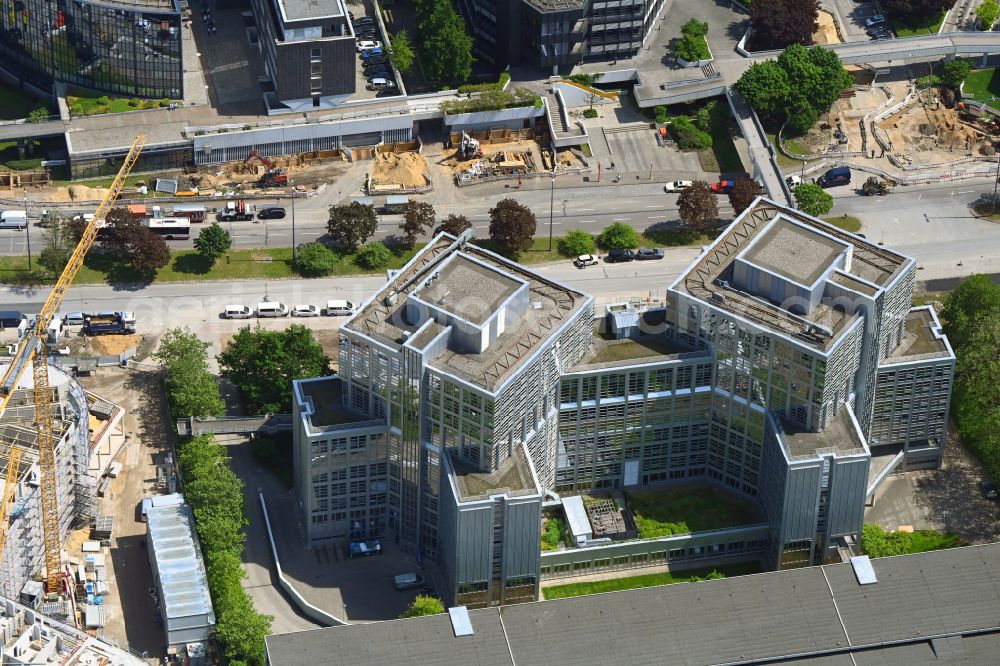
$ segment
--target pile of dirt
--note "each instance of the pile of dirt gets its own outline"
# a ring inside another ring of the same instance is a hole
[[[411,152],[397,154],[388,153],[382,154],[376,154],[372,172],[372,180],[374,185],[399,185],[405,188],[425,186],[427,182],[424,175],[428,170],[427,162],[419,153]]]
[[[118,355],[127,350],[138,346],[142,339],[141,335],[108,335],[95,337],[90,340],[90,346],[93,352],[99,355]]]
[[[69,201],[99,201],[103,199],[107,192],[106,188],[94,188],[77,185],[67,187]]]
[[[829,13],[825,11],[818,11],[817,18],[818,29],[813,35],[813,43],[818,45],[839,43],[842,41],[839,36],[836,27],[833,16]]]

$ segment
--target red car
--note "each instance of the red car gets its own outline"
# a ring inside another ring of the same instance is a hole
[[[723,180],[711,185],[712,191],[719,194],[724,194],[728,193],[733,189],[735,185],[735,181],[727,180]]]

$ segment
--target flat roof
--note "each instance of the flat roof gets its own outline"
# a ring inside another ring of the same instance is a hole
[[[785,421],[781,421],[782,434],[780,439],[787,446],[789,458],[811,458],[821,453],[832,451],[840,455],[860,454],[864,452],[864,448],[850,417],[850,406],[845,403],[841,405],[836,415],[829,419],[825,428],[817,432],[807,430]]]
[[[947,358],[955,357],[945,341],[945,337],[936,335],[935,330],[940,330],[940,324],[929,307],[913,308],[907,314],[904,324],[905,330],[899,346],[895,348],[883,362],[891,364],[937,357]]]
[[[839,241],[853,246],[850,273],[880,287],[876,294],[913,263],[911,259],[862,239],[803,213],[761,197],[729,226],[669,288],[673,291],[696,298],[717,309],[735,314],[763,327],[776,331],[822,352],[827,352],[859,315],[855,313],[845,313],[822,302],[813,308],[808,316],[797,315],[757,295],[739,290],[732,285],[733,264],[737,256],[746,248],[780,216],[824,233]],[[821,329],[808,324],[818,324]]]
[[[442,232],[421,250],[407,265],[382,286],[370,301],[353,317],[343,325],[342,330],[362,334],[393,348],[399,348],[422,323],[408,324],[403,315],[406,300],[453,254],[461,252],[517,279],[527,282],[530,304],[524,313],[506,324],[505,330],[482,353],[476,354],[444,350],[428,364],[432,368],[459,376],[490,391],[497,387],[537,349],[551,339],[562,325],[581,312],[591,297],[552,281],[522,266]]]
[[[370,420],[366,417],[357,415],[346,408],[342,403],[343,386],[340,377],[323,377],[319,378],[301,380],[297,382],[303,397],[312,400],[313,412],[311,416],[311,425],[316,428],[324,428],[329,426]]]
[[[343,16],[340,3],[336,0],[277,0],[281,8],[284,21],[294,21]]]
[[[516,279],[491,266],[473,260],[463,252],[457,252],[434,273],[437,277],[415,291],[415,296],[433,306],[453,314],[469,322],[480,325],[496,312],[499,306],[525,284],[523,280]]]
[[[743,254],[744,260],[803,286],[811,287],[847,247],[844,243],[823,235],[816,230],[804,227],[794,223],[780,214],[774,221]]]
[[[839,271],[834,271],[830,278],[831,281],[836,284],[872,297],[878,292],[878,288],[868,283],[863,281],[857,276]]]
[[[454,450],[448,453],[454,473],[454,478],[459,491],[459,500],[464,501],[486,499],[492,494],[500,494],[504,492],[512,496],[537,494],[539,491],[534,482],[529,465],[522,446],[516,446],[513,455],[503,462],[497,470],[491,473],[482,472],[472,465],[459,458]]]
[[[593,369],[627,365],[633,362],[651,362],[665,359],[693,351],[690,347],[666,337],[665,333],[650,335],[641,335],[635,338],[613,339],[607,334],[602,333],[595,328],[591,340],[590,346],[578,364],[572,366],[571,370],[576,371],[584,368]]]
[[[204,564],[195,540],[193,515],[186,503],[168,506],[150,507],[147,511],[147,526],[151,554],[155,560],[164,613],[167,618],[181,618],[196,615],[210,615],[208,622],[214,625],[214,616]]]
[[[1000,623],[1000,543],[873,559],[877,583],[860,586],[850,563],[846,563],[512,605],[468,611],[473,634],[455,638],[448,614],[290,633],[266,637],[267,661],[273,666],[309,666],[328,662],[333,653],[344,663],[432,663],[447,666],[491,666],[544,663],[550,666],[605,666],[610,663],[703,665],[767,663],[833,666],[903,664],[939,664],[946,649],[953,658],[943,663],[995,665]]]

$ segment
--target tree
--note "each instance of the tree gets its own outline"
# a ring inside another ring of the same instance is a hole
[[[149,277],[158,269],[164,267],[169,262],[170,252],[164,239],[150,231],[137,219],[121,208],[113,208],[108,213],[106,219],[105,237],[101,244],[122,262],[141,275]]]
[[[997,19],[1000,14],[1000,4],[995,0],[984,0],[979,6],[976,11],[976,15],[979,22],[979,29],[985,31],[991,30]]]
[[[390,58],[392,62],[402,74],[407,74],[412,68],[415,57],[414,51],[409,39],[406,29],[402,29],[393,36],[390,43]]]
[[[766,50],[783,48],[791,44],[811,44],[813,35],[819,28],[817,20],[819,9],[819,0],[754,0],[751,6],[751,22],[752,26],[751,39],[753,50]]]
[[[322,347],[314,338],[310,329],[301,325],[292,325],[281,331],[263,330],[259,325],[253,329],[246,327],[240,330],[231,340],[224,351],[217,357],[222,375],[239,388],[251,413],[290,413],[292,404],[291,381],[296,379],[330,375],[329,361]]]
[[[945,64],[942,70],[941,79],[943,84],[957,91],[968,76],[971,70],[971,64],[969,60],[961,59],[956,58]]]
[[[329,217],[327,226],[331,244],[336,248],[346,252],[352,252],[374,235],[377,229],[377,220],[375,211],[373,206],[359,203],[355,201],[347,205],[332,206],[329,210]]]
[[[971,276],[960,284],[945,300],[941,313],[943,328],[953,346],[959,349],[963,349],[971,332],[980,326],[983,320],[1000,315],[1000,285],[995,284],[987,275],[978,274]]]
[[[558,247],[559,253],[567,257],[575,257],[587,254],[592,254],[595,250],[595,241],[592,234],[578,230],[574,230],[567,233],[560,241]]]
[[[735,87],[748,103],[765,119],[775,119],[779,121],[784,117],[785,105],[791,96],[791,86],[787,74],[775,60],[766,60],[753,63],[741,76],[736,83]]]
[[[323,244],[318,242],[312,242],[299,247],[294,267],[301,275],[312,277],[319,277],[329,275],[335,271],[339,257],[331,250]]]
[[[833,208],[833,197],[818,185],[809,183],[804,183],[797,186],[793,191],[797,207],[806,214],[818,217],[827,213]]]
[[[58,274],[62,272],[68,262],[74,248],[79,241],[75,233],[72,223],[55,213],[50,212],[50,224],[42,233],[43,246],[38,258],[39,264],[51,272]]]
[[[881,5],[886,12],[900,19],[912,27],[919,27],[935,20],[954,5],[954,0],[884,0]]]
[[[490,217],[489,236],[502,252],[515,253],[529,249],[532,245],[536,227],[536,219],[533,212],[513,199],[508,198],[500,201],[489,211]]]
[[[446,612],[443,602],[439,599],[435,597],[422,595],[417,595],[411,605],[398,617],[403,618],[408,618],[439,614]]]
[[[467,230],[473,227],[465,215],[449,214],[441,224],[434,229],[434,235],[444,232],[457,237]]]
[[[406,248],[411,248],[415,245],[417,237],[423,235],[435,225],[435,211],[433,205],[426,202],[409,200],[404,209],[403,222],[399,225],[404,234]]]
[[[736,180],[733,188],[728,195],[730,204],[734,210],[734,214],[738,215],[748,208],[760,193],[760,189],[757,183],[751,179],[741,178]]]
[[[603,229],[597,240],[597,244],[601,247],[607,250],[637,248],[639,244],[639,237],[635,230],[630,226],[622,222],[615,222]]]
[[[456,11],[449,0],[428,0],[415,4],[419,32],[421,36],[420,52],[423,71],[429,80],[438,81],[463,82],[469,77],[474,59],[472,53],[473,42],[466,29],[465,21]]]
[[[711,233],[715,228],[718,216],[717,195],[713,192],[708,184],[703,181],[695,181],[692,186],[682,191],[678,197],[679,216],[684,224],[696,231],[704,233]]]
[[[202,229],[194,242],[194,246],[198,253],[207,260],[210,264],[214,264],[216,260],[229,250],[232,244],[232,238],[229,232],[222,228],[216,221],[210,225]]]
[[[365,246],[359,250],[355,258],[356,263],[364,269],[373,270],[379,269],[385,267],[392,260],[393,254],[385,245],[380,242],[374,242]]]
[[[167,331],[161,336],[158,349],[152,357],[164,366],[166,377],[166,391],[171,412],[174,417],[197,417],[220,416],[225,413],[225,406],[218,384],[210,373],[207,364],[207,350],[210,344],[200,340],[193,332],[186,328],[175,328]]]
[[[669,127],[670,131],[678,145],[682,150],[703,150],[711,147],[713,143],[712,137],[709,133],[698,128],[688,116],[680,115],[671,120]]]

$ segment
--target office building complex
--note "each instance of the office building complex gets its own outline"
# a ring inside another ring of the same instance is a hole
[[[183,72],[181,46],[181,14],[178,0],[108,0],[99,2],[90,0],[19,0],[9,2],[0,16],[0,49],[7,69],[44,89],[50,89],[54,80],[119,95],[177,99],[183,97]]]
[[[609,2],[585,0],[463,0],[459,5],[468,22],[475,41],[475,53],[478,58],[497,65],[520,64],[548,67],[572,66],[587,60],[610,60],[634,56],[645,42],[663,7],[663,0],[638,0],[634,2]]]
[[[295,382],[296,478],[309,543],[382,535],[440,564],[448,580],[447,601],[477,607],[535,598],[540,576],[559,576],[721,557],[762,559],[771,569],[819,564],[840,558],[858,543],[865,504],[879,481],[896,468],[937,467],[941,462],[954,357],[930,309],[910,309],[914,261],[791,209],[758,199],[668,289],[665,308],[641,312],[624,304],[596,318],[593,299],[459,239],[441,234],[380,289],[341,329],[339,377]],[[629,513],[612,500],[561,508],[571,520],[574,547],[540,553],[539,542],[543,511],[559,510],[566,496],[617,497],[649,487],[679,487],[711,485],[753,506],[760,520],[737,528],[638,541]]]
[[[356,62],[354,33],[343,3],[339,0],[320,3],[313,0],[251,0],[256,26],[257,42],[262,54],[265,71],[269,79],[264,97],[269,108],[301,110],[334,106],[345,97],[355,92]]]

